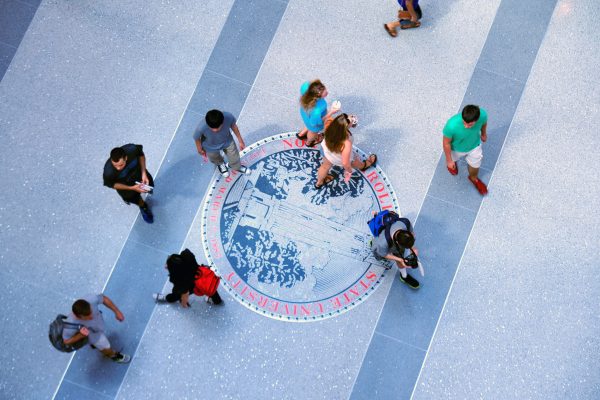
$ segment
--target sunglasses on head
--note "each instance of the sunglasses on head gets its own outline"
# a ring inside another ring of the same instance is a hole
[[[358,118],[354,115],[349,115],[345,113],[343,113],[337,117],[340,118],[340,117],[344,118],[347,124],[351,127],[356,127],[358,124]]]

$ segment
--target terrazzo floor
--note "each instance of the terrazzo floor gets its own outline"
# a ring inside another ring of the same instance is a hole
[[[8,0],[0,2],[0,181],[0,262],[3,352],[0,356],[0,399],[156,399],[161,398],[264,399],[600,399],[600,285],[595,275],[600,259],[598,151],[600,119],[600,34],[597,28],[600,3],[590,0],[456,0],[448,2],[422,1],[423,26],[388,37],[381,25],[395,16],[396,2],[352,0],[343,3],[293,0],[120,1]],[[223,291],[225,307],[214,307],[196,298],[189,310],[153,303],[150,293],[170,289],[163,266],[166,256],[187,246],[205,263],[201,234],[203,200],[215,169],[198,155],[190,136],[209,108],[222,108],[238,116],[238,124],[247,144],[300,127],[297,99],[300,83],[318,76],[330,90],[328,100],[340,99],[345,110],[360,115],[355,144],[366,152],[377,152],[381,167],[394,187],[401,213],[414,221],[420,254],[427,271],[418,291],[409,290],[391,272],[365,301],[340,316],[307,323],[283,322],[254,313]],[[110,296],[126,315],[122,324],[105,312],[111,340],[134,357],[129,365],[115,365],[87,347],[74,355],[57,353],[47,341],[48,324],[59,313],[66,313],[77,296],[101,291]],[[464,162],[457,178],[445,172],[440,133],[447,119],[469,103],[479,104],[490,113],[481,176],[491,191],[482,199],[466,179]],[[142,143],[157,189],[151,200],[156,220],[151,226],[101,183],[101,170],[111,148],[126,143]]]

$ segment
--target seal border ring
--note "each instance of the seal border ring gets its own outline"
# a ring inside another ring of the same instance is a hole
[[[378,276],[374,284],[369,287],[365,292],[351,302],[333,312],[324,313],[319,315],[295,317],[289,315],[285,316],[281,314],[262,309],[241,296],[223,279],[221,281],[222,285],[236,301],[252,311],[272,319],[291,322],[309,322],[321,320],[337,316],[343,314],[366,300],[371,293],[377,288],[389,269],[384,268]],[[207,215],[211,200],[218,183],[222,178],[215,169],[215,171],[209,183],[209,188],[202,201],[201,226],[201,236],[202,246],[207,260],[212,269],[214,269],[217,275],[221,276],[219,271],[212,259],[207,234]],[[291,131],[273,135],[262,139],[244,148],[240,153],[240,160],[244,161],[244,156],[265,144],[278,140],[296,137],[296,131]],[[396,194],[388,178],[378,164],[373,167],[377,171],[378,175],[388,189],[394,211],[401,215]],[[365,158],[369,155],[356,146],[352,147],[361,157]],[[316,148],[306,148],[308,149],[321,152]],[[239,179],[241,175],[234,179]]]

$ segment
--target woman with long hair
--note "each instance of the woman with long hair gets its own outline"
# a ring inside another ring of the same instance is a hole
[[[367,159],[363,161],[357,153],[353,151],[353,136],[348,128],[356,126],[356,117],[352,115],[348,115],[344,113],[339,115],[329,123],[325,131],[325,138],[322,144],[324,155],[322,163],[318,170],[315,188],[319,189],[334,179],[334,176],[328,173],[333,165],[343,167],[344,171],[344,181],[348,183],[354,169],[365,171],[376,164],[378,157],[374,154],[370,154]]]
[[[301,86],[300,109],[300,113],[305,126],[297,135],[298,138],[303,140],[306,139],[306,145],[310,147],[322,142],[322,135],[320,134],[324,129],[324,121],[331,117],[335,113],[340,109],[333,108],[328,111],[325,98],[328,94],[327,88],[323,85],[321,81],[317,79],[310,82],[306,82]]]

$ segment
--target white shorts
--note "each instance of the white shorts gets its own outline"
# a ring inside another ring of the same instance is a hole
[[[103,332],[98,332],[90,335],[89,339],[89,343],[95,347],[99,350],[103,350],[108,349],[111,347],[108,339],[106,336]]]
[[[473,168],[480,168],[482,161],[483,157],[481,144],[472,150],[468,152],[461,152],[451,151],[452,160],[456,162],[456,161],[464,157],[465,157],[467,164]]]

